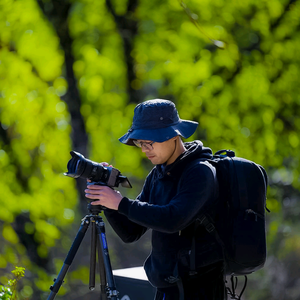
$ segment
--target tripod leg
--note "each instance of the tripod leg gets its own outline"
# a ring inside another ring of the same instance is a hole
[[[89,288],[90,290],[94,290],[95,286],[95,281],[96,263],[96,241],[97,243],[96,236],[95,222],[94,217],[91,221],[91,243],[90,263],[90,275]]]
[[[95,285],[96,261],[96,251],[98,248],[98,253],[99,267],[101,284],[100,287],[100,300],[107,300],[106,289],[107,284],[106,281],[106,276],[103,261],[102,254],[100,250],[100,243],[98,239],[97,241],[97,234],[95,226],[95,220],[94,217],[91,221],[91,245],[90,266],[90,276],[89,289],[94,291]]]
[[[47,300],[51,300],[54,299],[60,288],[63,282],[63,280],[75,256],[83,239],[88,228],[90,222],[88,218],[85,217],[82,221],[81,225],[77,234],[70,249],[62,267],[58,276],[54,281],[54,285],[50,287],[51,292],[47,299]]]
[[[109,256],[108,248],[106,238],[105,231],[105,227],[104,223],[100,217],[96,222],[97,231],[101,247],[102,253],[103,263],[105,268],[106,274],[107,284],[108,282],[107,297],[109,299],[118,300],[118,292],[116,289],[116,287],[114,279],[112,272],[111,264]]]
[[[107,300],[106,289],[107,285],[105,268],[103,258],[100,242],[98,239],[98,260],[99,264],[100,282],[100,292],[101,292],[100,296],[100,300]]]

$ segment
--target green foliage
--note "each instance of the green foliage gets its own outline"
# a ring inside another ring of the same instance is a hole
[[[20,279],[25,276],[25,268],[19,267],[15,267],[15,270],[14,270],[10,272],[14,275],[14,279],[8,281],[8,282],[7,286],[0,286],[1,290],[0,291],[0,299],[3,300],[17,300],[17,284]]]
[[[134,190],[121,190],[126,196],[135,197],[141,188],[142,181],[151,167],[139,149],[122,145],[117,140],[130,127],[136,100],[131,93],[136,92],[140,101],[157,97],[170,99],[176,102],[181,118],[198,121],[200,125],[193,137],[201,140],[215,151],[224,148],[233,149],[237,155],[256,161],[267,169],[271,185],[268,194],[268,207],[272,212],[268,218],[268,241],[271,260],[286,265],[299,254],[300,243],[298,214],[300,209],[296,200],[299,196],[300,184],[299,178],[300,122],[299,48],[300,2],[284,0],[258,1],[201,1],[197,0],[169,1],[100,1],[77,0],[60,2],[71,5],[65,18],[70,39],[71,54],[74,59],[73,70],[81,100],[80,111],[89,139],[89,158],[96,161],[108,161],[129,177],[134,186]],[[72,146],[71,136],[78,134],[71,126],[74,116],[65,98],[71,89],[67,75],[64,44],[53,24],[59,21],[61,10],[52,10],[56,2],[49,0],[2,0],[0,4],[0,168],[2,174],[0,184],[0,244],[0,275],[13,264],[22,264],[34,275],[24,280],[23,293],[29,295],[33,291],[46,291],[50,284],[49,273],[58,273],[60,266],[57,262],[50,272],[45,270],[53,251],[59,256],[66,254],[74,231],[70,225],[79,218],[77,190],[74,181],[63,176]],[[274,269],[267,264],[267,272],[259,274],[257,282],[264,283],[263,292],[256,298],[273,299],[266,287],[274,282]],[[87,283],[82,279],[87,272],[85,266],[79,266],[70,277],[78,282]],[[32,262],[32,253],[28,250],[31,243],[42,263]],[[224,49],[216,47],[214,41],[224,41]],[[292,299],[291,295],[278,293],[282,299]],[[73,291],[66,283],[62,293]],[[53,20],[46,17],[48,11],[54,12]],[[112,249],[112,257],[122,255],[116,250]],[[246,295],[247,299],[255,299],[255,295]],[[39,4],[45,7],[43,14]]]
[[[12,293],[9,287],[6,287],[0,286],[1,287],[0,294],[1,300],[9,300],[11,299]]]
[[[44,18],[35,1],[2,1],[0,11],[1,26],[0,35],[0,159],[1,181],[0,209],[1,250],[0,267],[2,272],[12,264],[21,264],[35,272],[26,253],[26,249],[21,242],[25,238],[25,234],[30,235],[36,244],[36,251],[40,257],[47,258],[50,249],[61,236],[58,226],[66,226],[72,223],[74,219],[74,211],[77,200],[77,196],[73,182],[66,182],[62,174],[65,170],[71,146],[69,137],[71,129],[69,123],[69,115],[66,105],[60,98],[66,91],[66,82],[62,75],[63,55],[59,47],[59,41],[49,23]],[[24,237],[15,232],[15,217],[20,214],[29,215],[24,225]],[[29,288],[33,286],[33,282],[25,281]]]

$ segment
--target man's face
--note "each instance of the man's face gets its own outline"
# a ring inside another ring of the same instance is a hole
[[[161,143],[155,142],[152,145],[152,141],[146,140],[136,140],[141,144],[142,148],[141,146],[142,151],[146,154],[147,158],[155,165],[160,164],[164,164],[164,163],[168,164],[172,162],[173,161],[170,161],[174,153],[176,146],[176,142],[175,144],[176,137]],[[151,145],[149,148],[149,144]]]

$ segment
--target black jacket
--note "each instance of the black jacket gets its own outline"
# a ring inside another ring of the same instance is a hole
[[[218,190],[214,168],[202,159],[208,159],[212,157],[211,149],[203,147],[200,141],[185,143],[186,150],[173,164],[166,166],[158,165],[153,168],[146,178],[142,191],[135,201],[124,197],[120,203],[118,211],[105,210],[105,214],[110,224],[124,242],[133,242],[139,239],[148,229],[152,229],[152,250],[144,265],[145,270],[149,280],[153,285],[159,288],[171,286],[167,279],[173,275],[174,269],[180,253],[187,253],[191,246],[191,237],[193,233],[193,223],[198,215],[205,207],[216,199]],[[219,253],[212,237],[204,228],[200,228],[197,237],[197,250],[200,256],[196,266],[200,267],[214,262],[219,259]]]

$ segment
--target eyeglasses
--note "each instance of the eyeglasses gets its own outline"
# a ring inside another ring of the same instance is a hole
[[[133,142],[137,147],[142,148],[144,145],[144,149],[145,148],[148,150],[153,150],[153,144],[155,143],[154,141],[148,142],[144,142],[136,140],[133,140]]]

